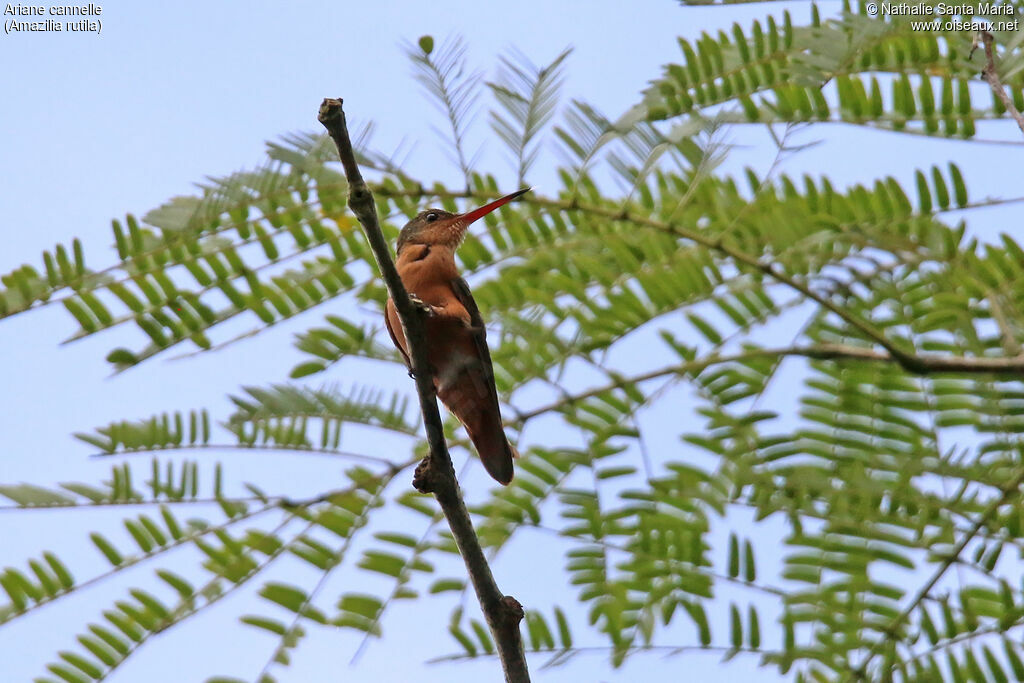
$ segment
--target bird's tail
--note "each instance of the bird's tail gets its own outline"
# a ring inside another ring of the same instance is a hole
[[[500,483],[506,485],[510,483],[514,474],[513,459],[519,455],[515,448],[510,444],[503,430],[500,426],[496,429],[492,428],[475,430],[466,425],[468,433],[489,475]]]
[[[446,386],[442,383],[438,388],[438,395],[445,404],[464,426],[488,473],[499,483],[506,485],[512,480],[514,474],[513,459],[519,455],[505,436],[498,404],[493,388],[489,389],[478,373],[467,373],[463,376],[475,382],[453,382]]]

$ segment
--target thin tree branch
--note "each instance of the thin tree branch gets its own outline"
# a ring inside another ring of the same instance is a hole
[[[906,369],[911,371],[920,366],[915,356],[899,347],[885,336],[883,332],[869,322],[859,318],[834,302],[811,289],[809,285],[787,274],[778,268],[774,261],[767,261],[743,251],[730,244],[724,236],[711,237],[695,230],[677,226],[664,224],[659,221],[632,214],[628,212],[594,207],[589,212],[609,218],[633,222],[681,236],[703,246],[726,255],[734,260],[758,271],[798,292],[836,315],[853,328],[885,349],[893,359]]]
[[[85,501],[77,499],[70,499],[66,502],[31,504],[0,505],[0,513],[22,511],[82,509],[94,509],[118,507],[133,507],[159,505],[175,506],[180,505],[233,505],[253,503],[262,503],[288,509],[310,506],[317,503],[330,502],[334,497],[349,492],[347,488],[327,491],[305,499],[297,499],[281,495],[256,495],[236,497],[221,496],[188,498],[174,498],[157,496],[150,498]],[[416,458],[400,463],[389,463],[386,472],[379,475],[392,477],[415,464]]]
[[[210,534],[214,534],[224,531],[240,522],[260,515],[269,511],[280,509],[280,505],[276,503],[269,503],[262,507],[232,517],[217,525],[204,528],[181,536],[140,555],[126,557],[118,564],[106,571],[71,586],[51,596],[45,596],[20,610],[4,617],[0,622],[0,626],[8,624],[16,619],[55,602],[71,594],[85,589],[102,582],[114,575],[175,549],[189,544]]]
[[[815,291],[807,284],[778,269],[774,261],[767,261],[736,248],[723,236],[712,236],[672,223],[668,223],[643,215],[631,212],[626,208],[620,209],[582,204],[575,199],[569,201],[534,197],[524,201],[532,204],[562,211],[578,211],[614,220],[629,222],[676,235],[723,254],[737,262],[759,271],[778,282],[794,290],[837,316],[864,336],[888,351],[876,359],[898,363],[903,369],[916,374],[927,374],[937,372],[953,372],[1024,373],[1024,358],[972,358],[937,356],[920,356],[899,346],[869,321],[863,320],[832,301],[827,296]],[[433,193],[439,196],[471,196],[472,193]],[[431,194],[421,188],[412,193]],[[386,192],[392,197],[402,192]]]
[[[137,455],[154,455],[166,452],[197,451],[262,451],[287,453],[291,458],[295,453],[334,458],[345,458],[378,464],[390,467],[394,463],[387,458],[343,450],[291,444],[261,444],[201,443],[199,444],[183,444],[107,452],[92,453],[88,457],[98,459]],[[393,433],[413,436],[414,434],[400,430],[381,427]],[[326,416],[318,414],[312,417],[321,418]]]
[[[698,373],[713,365],[762,358],[779,358],[787,356],[797,356],[820,360],[855,360],[903,364],[889,353],[861,347],[837,344],[822,344],[814,346],[799,346],[779,348],[763,348],[751,349],[733,354],[715,354],[630,377],[618,378],[607,384],[576,394],[566,395],[555,401],[527,411],[519,411],[515,418],[506,421],[507,425],[520,425],[538,416],[617,388],[666,376]],[[1024,356],[1005,358],[936,356],[932,355],[913,355],[913,373],[923,375],[942,373],[984,373],[1024,375]]]
[[[452,462],[444,438],[443,425],[437,405],[431,367],[427,357],[423,324],[418,310],[411,301],[397,271],[379,224],[373,197],[361,175],[350,140],[341,99],[324,99],[317,116],[336,144],[349,186],[349,205],[365,231],[384,280],[399,315],[407,341],[430,452],[417,468],[412,484],[418,490],[435,496],[449,524],[498,650],[507,683],[528,683],[529,677],[519,625],[524,615],[523,608],[515,598],[503,595],[498,588],[474,530],[459,487]]]
[[[273,563],[282,553],[292,548],[296,539],[300,538],[315,526],[315,521],[309,521],[306,526],[287,543],[283,543],[268,554],[265,559],[254,568],[236,581],[229,580],[219,574],[214,576],[195,592],[195,596],[206,596],[206,603],[196,604],[195,599],[183,599],[172,612],[148,629],[142,632],[139,638],[132,641],[126,652],[95,681],[105,680],[152,638],[160,635],[172,627],[206,609],[245,585]],[[292,512],[269,533],[275,537],[297,517]],[[217,590],[222,582],[226,580],[231,584],[222,590]]]
[[[999,621],[973,631],[968,631],[938,642],[923,650],[911,655],[904,661],[908,664],[934,655],[962,644],[995,634],[1006,637],[1011,630],[1024,626],[1024,618],[1018,618],[1009,624]]]
[[[867,680],[867,671],[869,663],[880,653],[884,646],[898,635],[898,630],[923,601],[928,598],[931,592],[949,569],[959,563],[959,558],[966,548],[998,512],[1000,508],[1020,493],[1020,489],[1024,481],[1024,468],[1022,468],[1014,478],[1002,488],[1001,495],[990,503],[939,566],[925,585],[921,587],[907,606],[892,621],[886,629],[886,635],[872,646],[862,662],[851,670],[848,681]]]
[[[371,500],[367,502],[357,519],[352,522],[349,532],[338,550],[334,553],[314,587],[307,595],[297,610],[293,619],[281,637],[277,646],[262,668],[255,680],[259,683],[273,679],[268,676],[269,671],[290,646],[289,641],[295,634],[301,620],[308,617],[308,612],[314,601],[326,584],[333,571],[341,564],[348,552],[359,528],[366,525],[369,513],[380,499],[385,489],[404,467],[395,465],[381,482]],[[295,507],[307,507],[319,503],[329,501],[333,495],[347,493],[343,491],[328,492],[314,498],[292,503]]]
[[[85,501],[74,499],[67,502],[20,505],[0,505],[0,513],[28,511],[105,509],[117,507],[132,507],[162,505],[174,506],[183,505],[233,505],[264,502],[269,503],[284,503],[290,501],[286,497],[278,496],[265,497],[253,495],[241,497],[221,497],[187,498],[176,499],[172,498],[158,498],[115,500]]]
[[[1007,111],[1016,122],[1020,129],[1024,133],[1024,116],[1016,107],[1012,99],[1008,94],[999,76],[995,61],[994,42],[994,37],[989,31],[980,31],[980,37],[983,44],[986,57],[986,65],[981,73],[982,79],[988,83]]]
[[[433,533],[435,526],[441,521],[442,515],[435,512],[427,528],[422,534],[412,550],[412,554],[404,561],[391,592],[378,609],[372,621],[366,628],[362,639],[349,661],[350,666],[354,665],[362,655],[369,643],[371,636],[379,633],[379,626],[388,606],[394,602],[402,590],[406,588],[413,565],[418,561],[424,552],[430,548],[430,537]]]
[[[446,190],[418,185],[412,188],[389,187],[378,184],[374,189],[379,195],[392,198],[405,198],[420,199],[434,197],[441,199],[469,199],[477,201],[489,201],[501,197],[499,193],[470,190]],[[550,209],[561,210],[576,210],[586,213],[593,213],[594,208],[603,211],[604,208],[569,200],[546,198],[534,191],[519,199],[524,204],[530,204]],[[999,200],[991,198],[967,203],[961,206],[952,204],[946,208],[934,208],[930,211],[915,213],[915,217],[934,216],[973,209],[988,208],[1024,202],[1024,195]],[[896,223],[898,219],[891,219],[882,222],[870,220],[845,222],[836,226],[841,229],[887,225]],[[666,222],[649,219],[656,229],[670,229],[675,223],[671,221]],[[614,212],[616,218],[621,219],[621,209]],[[633,216],[627,213],[626,220],[634,220]],[[906,217],[900,217],[898,221],[905,221]]]
[[[623,651],[630,653],[662,653],[665,657],[684,653],[695,654],[718,654],[730,657],[737,654],[778,655],[783,653],[759,648],[705,645],[644,645],[630,646],[620,649],[613,645],[611,646],[590,646],[558,648],[537,648],[529,650],[530,654],[555,654],[557,659],[569,655],[590,653],[595,654],[607,654]],[[473,654],[464,654],[450,655],[427,660],[427,664],[435,664],[464,661],[494,656],[494,653],[480,652]],[[550,662],[544,666],[550,666]]]

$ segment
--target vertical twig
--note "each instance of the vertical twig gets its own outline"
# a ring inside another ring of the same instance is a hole
[[[507,683],[529,683],[529,676],[519,626],[524,614],[522,606],[515,598],[503,595],[498,588],[474,530],[463,500],[443,434],[443,426],[437,405],[431,369],[427,358],[423,324],[402,283],[379,225],[374,199],[362,177],[351,144],[341,100],[327,98],[321,105],[318,117],[336,144],[349,186],[349,205],[365,231],[386,285],[400,317],[408,345],[430,451],[417,468],[413,481],[415,489],[435,496],[449,525],[465,564],[498,651]]]
[[[981,76],[988,83],[1007,111],[1017,123],[1023,133],[1024,131],[1024,116],[1016,107],[1012,99],[1008,94],[999,76],[995,62],[994,45],[994,37],[989,31],[981,31],[980,35],[986,57],[986,65],[982,71]]]

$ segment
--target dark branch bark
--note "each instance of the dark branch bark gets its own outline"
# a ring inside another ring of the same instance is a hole
[[[443,433],[443,425],[437,404],[430,364],[427,359],[424,330],[419,311],[411,301],[398,273],[379,225],[373,197],[360,173],[347,128],[341,98],[324,100],[317,116],[335,142],[349,185],[349,205],[365,231],[386,285],[401,319],[408,345],[430,451],[417,468],[412,484],[419,490],[435,496],[449,525],[465,564],[498,651],[507,683],[526,683],[530,681],[519,626],[524,614],[522,607],[515,598],[503,595],[498,588],[474,530],[459,487]]]
[[[987,31],[981,31],[980,36],[983,44],[986,57],[986,65],[981,74],[983,79],[988,83],[995,94],[1000,100],[1007,111],[1017,123],[1022,132],[1024,132],[1024,116],[1016,107],[1012,99],[1008,94],[998,74],[995,60],[993,35]]]

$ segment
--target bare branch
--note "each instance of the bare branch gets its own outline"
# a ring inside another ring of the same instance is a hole
[[[361,175],[348,132],[341,98],[324,100],[317,116],[335,142],[349,185],[349,204],[366,234],[386,285],[399,315],[408,344],[430,452],[417,468],[412,484],[418,490],[435,496],[446,518],[463,559],[500,656],[507,683],[528,683],[529,677],[519,625],[524,615],[523,608],[514,597],[501,595],[474,530],[459,487],[443,433],[443,425],[437,405],[431,367],[427,357],[424,330],[419,311],[412,302],[401,280],[380,227],[373,197]]]
[[[184,444],[108,452],[99,452],[91,454],[87,457],[98,459],[137,455],[153,455],[157,453],[189,451],[262,451],[286,453],[290,456],[297,454],[336,458],[346,458],[390,467],[394,463],[386,458],[344,450],[292,444],[262,444],[200,443],[198,444]],[[319,418],[323,416],[318,414],[313,416]]]
[[[623,648],[625,652],[637,654],[641,653],[660,654],[666,657],[683,654],[714,654],[721,655],[727,660],[739,654],[765,655],[782,656],[781,652],[757,648],[705,645],[636,645]],[[540,647],[529,650],[531,654],[551,654],[555,656],[541,668],[546,668],[577,654],[595,654],[608,655],[620,650],[615,646],[605,646],[573,646],[562,648]],[[478,653],[449,655],[428,660],[427,664],[437,664],[466,661],[494,656],[493,653],[480,652]]]
[[[1007,111],[1017,123],[1023,133],[1024,131],[1024,116],[1016,107],[1012,99],[1007,93],[998,73],[995,61],[994,46],[994,36],[989,31],[981,31],[980,36],[983,44],[986,57],[986,65],[982,71],[981,76],[988,83]]]
[[[607,384],[573,395],[567,395],[555,401],[527,411],[521,411],[506,424],[522,424],[536,417],[616,388],[672,375],[682,375],[700,372],[713,365],[762,358],[780,358],[788,356],[795,356],[821,360],[853,360],[904,364],[901,360],[888,353],[867,348],[840,344],[823,344],[815,346],[798,346],[779,348],[754,348],[732,354],[711,354],[698,359],[662,368],[630,377],[618,378]],[[907,369],[916,374],[925,375],[940,373],[991,374],[1002,374],[1024,376],[1024,356],[1010,357],[966,357],[927,355],[910,355],[913,367]]]

